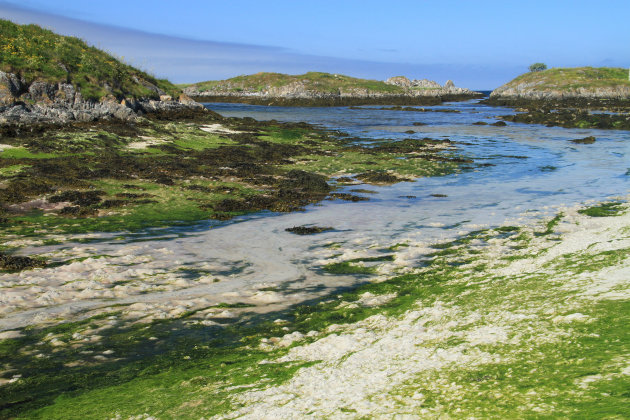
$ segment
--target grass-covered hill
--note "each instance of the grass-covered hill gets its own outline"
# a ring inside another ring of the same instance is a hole
[[[182,85],[181,87],[192,88],[200,92],[232,92],[237,93],[244,92],[260,92],[275,88],[281,88],[296,84],[303,86],[304,90],[325,93],[335,93],[340,90],[363,89],[386,94],[404,94],[404,89],[398,86],[387,84],[382,81],[363,79],[343,75],[318,72],[309,72],[302,75],[291,75],[276,73],[261,72],[256,74],[239,76],[225,80],[200,82],[192,85]]]
[[[628,69],[620,68],[607,68],[580,67],[576,68],[552,68],[547,70],[523,74],[493,91],[490,99],[522,99],[539,100],[550,99],[554,100],[561,99],[583,99],[630,100],[630,81],[628,77]]]
[[[9,21],[0,19],[0,70],[17,76],[26,87],[36,81],[48,83],[71,83],[79,90],[84,98],[98,100],[108,95],[112,95],[119,99],[124,97],[143,98],[158,98],[160,90],[176,98],[182,92],[167,80],[158,79],[125,63],[109,54],[92,46],[75,37],[63,36],[35,25],[19,25]]]
[[[533,84],[538,89],[577,89],[584,88],[588,89],[597,88],[605,88],[619,86],[625,86],[630,87],[630,81],[628,77],[628,69],[622,68],[613,68],[603,67],[599,68],[587,67],[580,67],[576,68],[552,68],[547,70],[536,72],[530,72],[519,76],[504,86],[513,86],[521,84]]]
[[[476,92],[454,86],[452,82],[442,86],[432,81],[422,80],[411,81],[401,76],[383,81],[356,78],[344,75],[319,72],[310,72],[300,75],[261,72],[256,74],[239,76],[225,80],[204,82],[188,85],[179,85],[186,94],[201,101],[236,102],[271,105],[300,106],[340,106],[370,104],[430,105],[439,104],[447,100],[466,100],[481,95]]]

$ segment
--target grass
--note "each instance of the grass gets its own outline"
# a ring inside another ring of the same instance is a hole
[[[602,67],[598,68],[588,67],[579,67],[575,68],[553,68],[538,72],[530,72],[519,76],[507,84],[507,86],[515,86],[521,84],[536,84],[536,90],[557,89],[563,89],[576,90],[582,88],[592,89],[615,86],[630,86],[630,82],[628,79],[628,70],[624,68],[614,68]]]
[[[158,98],[160,94],[144,85],[150,83],[176,98],[181,91],[168,81],[156,78],[127,64],[107,53],[87,44],[78,38],[59,35],[35,25],[18,25],[6,20],[0,20],[0,70],[19,75],[29,84],[35,81],[43,81],[49,83],[71,83],[80,90],[84,98],[98,100],[108,95],[121,99],[125,97],[146,98]]]

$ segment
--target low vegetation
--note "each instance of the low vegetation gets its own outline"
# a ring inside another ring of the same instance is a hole
[[[200,82],[192,85],[180,85],[180,87],[196,87],[200,92],[209,91],[210,95],[216,92],[261,92],[268,89],[284,87],[299,83],[307,90],[328,93],[336,93],[340,90],[365,89],[375,92],[398,94],[404,93],[404,89],[398,86],[387,84],[381,81],[356,78],[343,75],[318,72],[310,72],[300,75],[290,75],[278,73],[270,73],[263,72],[255,74],[239,76],[225,80]]]
[[[588,89],[595,88],[601,88],[619,86],[625,86],[630,87],[630,80],[628,80],[628,69],[622,68],[614,68],[602,67],[598,68],[590,67],[578,67],[574,68],[554,68],[543,70],[532,71],[521,75],[509,82],[506,86],[525,84],[532,86],[537,90],[576,89],[584,88]]]
[[[127,97],[143,98],[147,97],[154,98],[159,96],[153,86],[176,98],[182,92],[167,80],[158,79],[125,63],[120,59],[94,47],[75,37],[63,36],[35,25],[19,25],[0,18],[0,70],[17,75],[28,85],[36,81],[51,83],[71,83],[80,90],[84,98],[99,99],[110,94],[120,99]]]
[[[532,72],[537,72],[547,70],[547,65],[543,63],[538,62],[529,66],[529,71]]]

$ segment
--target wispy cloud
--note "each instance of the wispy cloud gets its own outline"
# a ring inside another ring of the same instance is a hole
[[[321,71],[346,74],[358,77],[381,79],[396,75],[405,75],[411,78],[430,78],[442,83],[452,78],[458,86],[480,89],[493,88],[517,75],[522,69],[514,67],[495,68],[442,64],[412,64],[368,61],[302,54],[282,47],[233,43],[195,40],[144,32],[131,29],[88,22],[33,10],[5,2],[0,2],[0,12],[3,17],[18,23],[35,23],[65,35],[76,36],[158,76],[168,78],[175,82],[185,83],[228,78],[237,75],[268,71],[296,74],[312,71]]]

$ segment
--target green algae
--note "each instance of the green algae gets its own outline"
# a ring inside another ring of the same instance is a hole
[[[6,149],[0,153],[0,158],[3,159],[23,160],[34,159],[47,159],[61,156],[59,154],[51,153],[44,153],[30,152],[27,148],[23,147],[15,147],[13,148]]]
[[[591,217],[599,217],[618,216],[624,213],[626,209],[621,202],[614,201],[612,202],[602,203],[583,209],[577,211],[581,214],[584,214]]]
[[[98,203],[73,203],[62,208],[14,212],[5,216],[8,220],[0,231],[0,235],[36,235],[43,231],[51,233],[76,233],[123,230],[127,231],[214,219],[224,220],[246,212],[262,210],[293,211],[324,198],[329,191],[325,177],[341,171],[376,174],[391,170],[390,177],[398,183],[397,173],[410,177],[443,175],[457,171],[460,164],[453,151],[434,151],[417,156],[414,148],[423,146],[402,141],[397,147],[381,142],[375,147],[350,145],[348,140],[314,128],[307,124],[283,124],[275,122],[260,122],[250,119],[225,119],[213,113],[179,121],[144,120],[135,124],[104,122],[49,129],[7,140],[19,146],[4,151],[1,155],[6,158],[6,165],[0,169],[8,184],[0,193],[0,201],[20,206],[29,200],[43,199],[73,191],[81,195],[95,189],[106,191]],[[211,131],[214,124],[229,128],[224,134],[202,131],[206,126]],[[397,159],[410,153],[409,159]]]
[[[468,367],[455,366],[420,374],[391,395],[408,396],[420,393],[423,397],[422,406],[410,412],[418,414],[438,413],[459,417],[503,418],[507,417],[536,418],[548,415],[585,418],[623,418],[630,397],[627,392],[629,379],[620,372],[625,366],[616,361],[617,355],[628,354],[629,332],[621,326],[628,321],[629,308],[628,302],[605,301],[584,309],[584,314],[593,316],[594,321],[588,323],[555,327],[568,332],[570,339],[538,343],[529,346],[502,344],[492,347],[493,353],[499,356],[497,362]],[[448,384],[457,384],[456,388],[449,389]]]
[[[0,169],[0,177],[4,177],[9,178],[18,175],[25,169],[29,168],[31,166],[29,165],[20,164],[18,165],[13,165],[2,167]]]
[[[365,275],[374,274],[376,271],[375,267],[354,264],[348,261],[327,264],[322,267],[324,271],[331,274],[342,275]]]
[[[287,353],[285,347],[262,351],[257,347],[262,338],[284,335],[286,326],[291,331],[325,331],[330,325],[355,323],[375,314],[399,316],[414,308],[431,306],[438,302],[461,309],[454,314],[478,312],[489,316],[497,310],[515,313],[530,311],[538,317],[512,326],[507,340],[478,346],[496,356],[491,362],[468,365],[455,365],[425,371],[393,390],[390,397],[407,399],[421,394],[422,404],[414,409],[402,404],[399,412],[427,416],[438,413],[455,417],[533,417],[553,413],[569,417],[622,417],[629,402],[628,376],[620,373],[627,366],[621,362],[630,350],[627,325],[630,311],[627,301],[609,300],[581,305],[578,310],[592,321],[566,324],[553,322],[553,316],[570,315],[570,310],[545,316],[547,309],[571,301],[573,293],[570,289],[561,289],[549,282],[554,273],[596,271],[625,261],[630,254],[628,248],[605,252],[561,255],[549,262],[545,271],[525,272],[513,277],[488,274],[488,267],[500,265],[499,261],[487,261],[470,245],[472,241],[500,239],[513,246],[530,241],[533,236],[513,226],[474,232],[438,248],[457,251],[447,254],[436,253],[420,272],[394,277],[379,283],[368,283],[267,316],[253,316],[242,322],[218,327],[204,327],[186,323],[195,314],[189,313],[183,319],[156,321],[150,324],[111,328],[100,342],[72,350],[67,346],[60,350],[45,346],[40,349],[55,353],[55,358],[35,361],[33,348],[51,333],[71,344],[73,333],[99,328],[107,316],[41,329],[27,329],[23,338],[0,341],[0,352],[18,373],[34,361],[35,365],[24,378],[0,388],[3,414],[24,418],[108,418],[119,414],[124,417],[146,412],[161,418],[192,418],[223,413],[239,408],[231,397],[235,393],[281,384],[312,363],[273,363],[274,359]],[[59,369],[54,367],[85,356],[81,351],[88,348],[96,352],[111,349],[124,359],[93,365]],[[483,324],[483,315],[479,321],[463,325],[442,339],[422,344],[448,350],[466,346],[465,333]],[[345,306],[340,302],[357,302],[366,291],[375,295],[394,294],[394,298],[379,307]],[[543,223],[543,229],[550,230],[561,221],[560,216]],[[138,349],[144,349],[143,358],[132,358]],[[282,324],[273,323],[277,317],[287,321]]]

